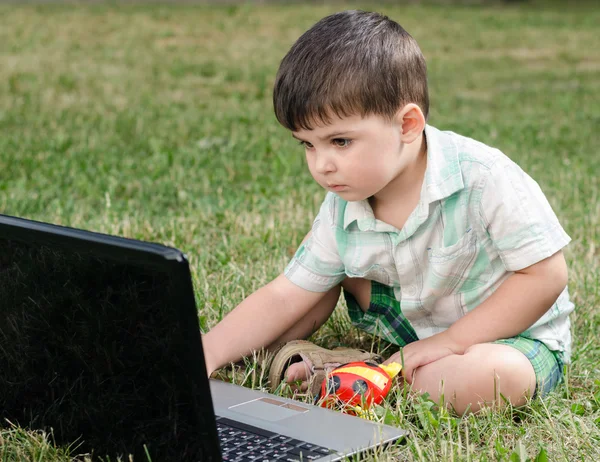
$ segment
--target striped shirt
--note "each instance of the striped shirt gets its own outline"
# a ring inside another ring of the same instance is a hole
[[[428,125],[425,130],[427,142],[427,167],[418,204],[401,230],[376,219],[368,200],[348,202],[333,193],[328,193],[313,224],[311,235],[298,250],[285,270],[286,277],[295,284],[309,291],[326,292],[347,277],[360,277],[392,287],[403,314],[421,339],[443,331],[465,314],[486,300],[513,272],[530,266],[552,255],[567,245],[570,239],[563,229],[538,184],[515,163],[498,150],[451,132],[442,132]],[[550,309],[522,335],[542,341],[552,350],[562,352],[564,359],[569,361],[571,340],[569,314],[574,308],[566,288]],[[393,342],[394,338],[384,320],[380,320],[383,324],[366,329]]]

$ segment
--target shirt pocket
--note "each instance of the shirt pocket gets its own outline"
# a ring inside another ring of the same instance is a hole
[[[482,286],[490,279],[492,272],[491,264],[475,265],[478,254],[478,245],[476,233],[471,230],[466,233],[454,244],[448,247],[428,248],[428,268],[425,280],[426,287],[436,295],[448,295],[460,290],[464,285],[470,289]],[[486,252],[482,248],[480,252]]]

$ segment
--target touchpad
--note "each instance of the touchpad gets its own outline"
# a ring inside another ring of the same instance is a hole
[[[255,400],[250,401],[232,406],[229,409],[235,412],[270,421],[276,421],[297,415],[301,413],[309,412],[308,408],[296,405],[270,398],[260,398]]]

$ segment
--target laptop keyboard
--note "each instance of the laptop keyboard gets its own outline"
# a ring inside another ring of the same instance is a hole
[[[336,451],[256,427],[225,418],[217,417],[217,428],[224,462],[268,462],[272,461],[285,462],[304,462],[316,459],[336,453]]]

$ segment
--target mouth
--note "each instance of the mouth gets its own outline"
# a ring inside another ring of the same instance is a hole
[[[332,184],[328,184],[327,188],[332,191],[341,191],[347,188],[347,186],[346,185]]]

